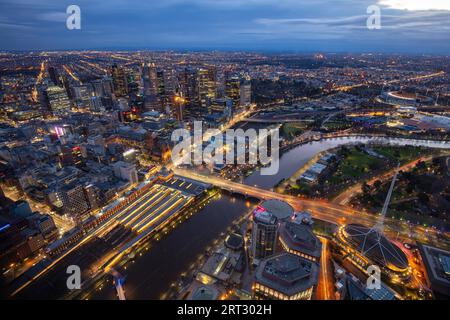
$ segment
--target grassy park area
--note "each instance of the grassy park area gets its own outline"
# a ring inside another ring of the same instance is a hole
[[[388,170],[396,166],[399,161],[401,165],[433,152],[422,148],[411,146],[372,146],[368,147],[356,146],[352,147],[343,147],[337,152],[341,159],[336,170],[327,183],[331,185],[337,185],[347,183],[356,182],[361,179],[372,175],[375,173],[380,173]]]

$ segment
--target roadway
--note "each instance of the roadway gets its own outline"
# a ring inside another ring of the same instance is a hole
[[[329,248],[328,239],[323,237],[319,237],[322,243],[322,252],[320,260],[320,272],[318,282],[316,295],[316,299],[321,300],[335,300],[334,291],[334,277],[332,272],[331,263],[331,257]]]
[[[177,168],[173,171],[178,175],[198,180],[228,191],[263,200],[270,199],[276,199],[287,202],[297,211],[306,210],[310,212],[314,218],[339,225],[351,223],[356,223],[371,227],[379,221],[379,216],[371,214],[366,212],[354,210],[353,208],[329,202],[325,200],[315,200],[299,198],[291,195],[281,194],[268,190],[227,180],[215,176],[199,174],[190,170]],[[394,219],[386,217],[384,220],[385,231],[391,236],[408,240],[413,239],[425,243],[438,242],[443,246],[450,247],[450,236],[448,232],[440,233],[440,237],[438,237],[439,232],[432,228],[427,228],[420,225],[414,225]]]

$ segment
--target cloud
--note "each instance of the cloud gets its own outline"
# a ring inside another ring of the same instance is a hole
[[[393,9],[405,10],[416,11],[441,10],[450,10],[450,0],[379,0],[377,4]]]
[[[65,22],[67,18],[67,14],[64,12],[52,11],[54,12],[49,12],[36,15],[38,20],[53,22]]]
[[[405,29],[422,28],[431,29],[434,31],[448,31],[447,25],[450,18],[450,12],[440,11],[423,11],[419,12],[408,12],[400,14],[381,14],[382,29]],[[292,27],[293,29],[311,26],[322,26],[330,29],[339,30],[343,30],[366,29],[366,22],[369,15],[358,15],[354,16],[329,18],[316,17],[318,18],[298,18],[282,19],[264,18],[256,19],[255,23],[267,26],[267,27],[288,26]]]

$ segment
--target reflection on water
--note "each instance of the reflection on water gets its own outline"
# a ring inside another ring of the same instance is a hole
[[[177,281],[181,273],[185,272],[197,259],[198,255],[203,255],[206,247],[212,243],[223,232],[231,225],[232,221],[246,213],[255,203],[240,197],[233,197],[223,193],[220,198],[212,200],[207,206],[194,215],[188,220],[179,225],[141,257],[138,257],[134,263],[128,264],[125,273],[126,279],[124,287],[126,292],[127,299],[159,299],[163,293],[169,289],[171,283]],[[268,189],[272,187],[282,179],[290,177],[296,170],[307,162],[317,153],[345,144],[375,142],[382,144],[405,145],[413,145],[443,148],[450,148],[450,144],[389,138],[349,137],[342,137],[313,142],[299,146],[283,154],[280,160],[280,171],[274,176],[261,176],[257,170],[245,180],[245,184],[254,185]],[[117,299],[114,287],[108,284],[102,291],[95,294],[94,299]]]
[[[127,299],[159,299],[161,295],[169,289],[170,284],[178,280],[181,273],[187,270],[191,264],[195,262],[198,256],[204,254],[206,248],[223,232],[230,226],[235,219],[248,212],[249,208],[256,204],[239,196],[233,197],[227,194],[223,194],[220,198],[212,200],[207,206],[179,225],[155,245],[141,257],[137,257],[134,263],[128,263],[125,272],[126,279],[124,286]],[[117,299],[113,285],[109,285],[91,298],[98,299]]]
[[[327,139],[316,141],[302,145],[288,151],[281,156],[280,160],[279,171],[276,175],[268,176],[262,176],[258,170],[244,180],[246,184],[261,187],[259,188],[269,189],[275,186],[279,181],[290,177],[301,167],[305,164],[315,155],[320,152],[346,144],[361,143],[367,143],[371,142],[379,144],[400,145],[409,145],[436,148],[450,148],[450,143],[446,142],[438,142],[422,140],[417,140],[397,138],[367,137],[360,136],[362,137],[346,137]]]

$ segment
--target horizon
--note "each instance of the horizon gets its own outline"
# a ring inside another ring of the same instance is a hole
[[[89,2],[81,0],[76,3],[81,11],[81,30],[70,30],[66,27],[67,7],[74,3],[67,1],[46,0],[35,3],[31,0],[1,0],[0,28],[2,34],[0,45],[1,51],[132,50],[163,50],[290,52],[327,52],[423,54],[448,54],[450,50],[450,29],[446,24],[450,19],[450,7],[445,0],[432,0],[422,4],[415,0],[318,0],[314,1],[234,0],[229,1],[195,0],[169,0],[147,3],[140,0],[125,1],[121,0]],[[370,29],[366,26],[373,4],[380,9],[380,28]]]

